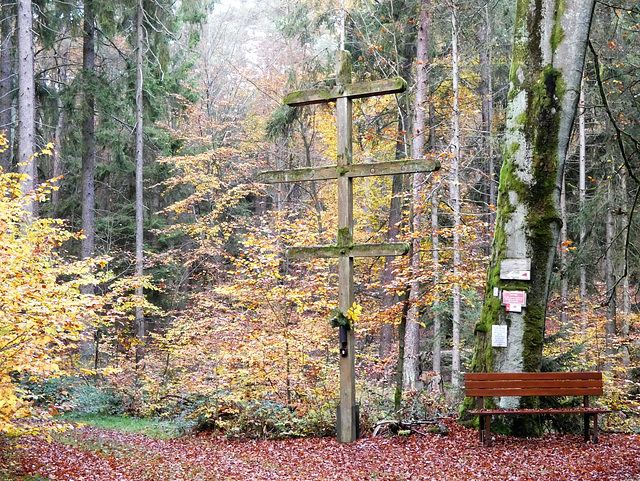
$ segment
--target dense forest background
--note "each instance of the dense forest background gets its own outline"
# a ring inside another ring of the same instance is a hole
[[[290,261],[283,254],[288,246],[336,243],[336,189],[333,181],[268,186],[255,183],[257,171],[333,164],[337,147],[333,106],[292,109],[281,104],[288,92],[332,83],[341,30],[353,59],[354,81],[401,76],[409,83],[405,94],[354,101],[354,163],[428,156],[439,158],[443,168],[431,175],[360,179],[355,182],[355,241],[376,243],[395,239],[413,243],[411,257],[356,259],[356,368],[360,409],[365,427],[385,418],[417,418],[455,410],[462,399],[460,376],[471,364],[474,326],[482,308],[485,272],[492,241],[505,121],[515,5],[510,1],[351,0],[343,6],[338,0],[205,1],[129,0],[109,2],[20,0],[0,8],[0,110],[2,186],[0,316],[0,430],[16,431],[21,415],[68,410],[179,418],[188,426],[259,436],[325,434],[333,431],[338,394],[338,335],[329,315],[337,305],[337,261]],[[579,111],[565,174],[561,236],[549,303],[543,370],[586,369],[607,372],[607,404],[619,413],[607,422],[633,430],[639,390],[638,295],[638,98],[640,8],[635,0],[618,0],[596,4]],[[418,18],[422,9],[429,14],[428,71],[424,152],[412,152]]]

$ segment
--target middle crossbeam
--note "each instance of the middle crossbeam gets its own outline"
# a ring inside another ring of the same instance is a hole
[[[285,170],[261,172],[256,176],[259,182],[270,184],[275,183],[288,183],[292,182],[336,179],[340,177],[356,178],[363,177],[405,174],[420,172],[432,172],[440,168],[440,164],[437,160],[417,159],[407,159],[403,160],[368,164],[332,165]]]

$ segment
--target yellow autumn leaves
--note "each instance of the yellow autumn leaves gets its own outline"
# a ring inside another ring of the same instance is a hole
[[[360,316],[362,312],[362,306],[357,304],[355,301],[352,306],[349,309],[346,317],[351,321],[350,324],[352,325],[359,320]]]
[[[63,229],[59,222],[51,219],[26,220],[24,197],[13,195],[19,188],[20,175],[0,172],[0,288],[0,433],[16,434],[21,431],[15,420],[30,415],[29,404],[22,401],[16,381],[23,376],[56,375],[60,372],[61,354],[77,340],[87,318],[93,311],[92,300],[79,295],[77,277],[82,267],[66,264],[57,254],[56,249],[73,235]]]

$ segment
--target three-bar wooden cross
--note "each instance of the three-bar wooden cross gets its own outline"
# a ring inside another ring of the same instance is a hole
[[[432,161],[411,159],[373,164],[352,164],[352,99],[404,92],[407,83],[401,78],[362,83],[351,83],[351,58],[348,52],[340,51],[337,58],[336,87],[295,92],[285,97],[284,102],[290,106],[301,106],[321,103],[336,102],[337,114],[337,165],[282,171],[271,171],[258,174],[258,181],[264,183],[276,183],[336,179],[338,183],[338,227],[337,244],[333,246],[296,247],[286,251],[289,258],[307,259],[316,257],[327,258],[339,258],[339,310],[345,316],[354,302],[353,273],[353,257],[372,257],[405,255],[409,249],[408,244],[400,243],[376,244],[353,244],[353,177],[405,174],[419,172],[431,172],[439,169],[439,163]],[[359,430],[358,408],[355,396],[354,330],[352,328],[340,333],[347,336],[341,339],[343,346],[340,359],[340,402],[337,419],[337,438],[339,442],[352,442],[356,440]]]

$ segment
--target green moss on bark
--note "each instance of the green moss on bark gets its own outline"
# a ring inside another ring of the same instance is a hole
[[[493,253],[491,262],[487,272],[485,287],[485,301],[480,319],[474,328],[475,342],[474,354],[471,365],[471,372],[494,372],[495,352],[490,343],[491,335],[491,326],[500,323],[500,313],[503,308],[500,299],[493,296],[493,287],[503,289],[506,284],[500,278],[500,268],[502,260],[506,257],[507,236],[505,231],[505,227],[515,210],[509,199],[509,191],[515,189],[519,191],[524,191],[525,187],[515,174],[515,165],[513,159],[519,147],[508,146],[505,152],[503,166],[501,170],[500,179],[498,205],[498,220],[495,229],[492,249]]]
[[[337,244],[336,242],[338,248],[342,247],[343,248],[349,248],[353,247],[353,238],[349,227],[343,227],[338,230],[337,237]]]
[[[303,96],[304,92],[302,91],[296,91],[289,94],[284,97],[283,102],[286,105],[293,103]]]
[[[344,51],[339,53],[341,56],[341,60],[339,64],[339,70],[340,71],[336,72],[337,76],[337,82],[339,86],[343,86],[351,83],[352,65],[352,61],[350,52]]]
[[[554,53],[554,55],[558,47],[565,38],[565,34],[563,29],[559,21],[566,12],[566,5],[565,0],[557,0],[556,4],[556,8],[554,17],[554,24],[550,41],[551,46]]]

